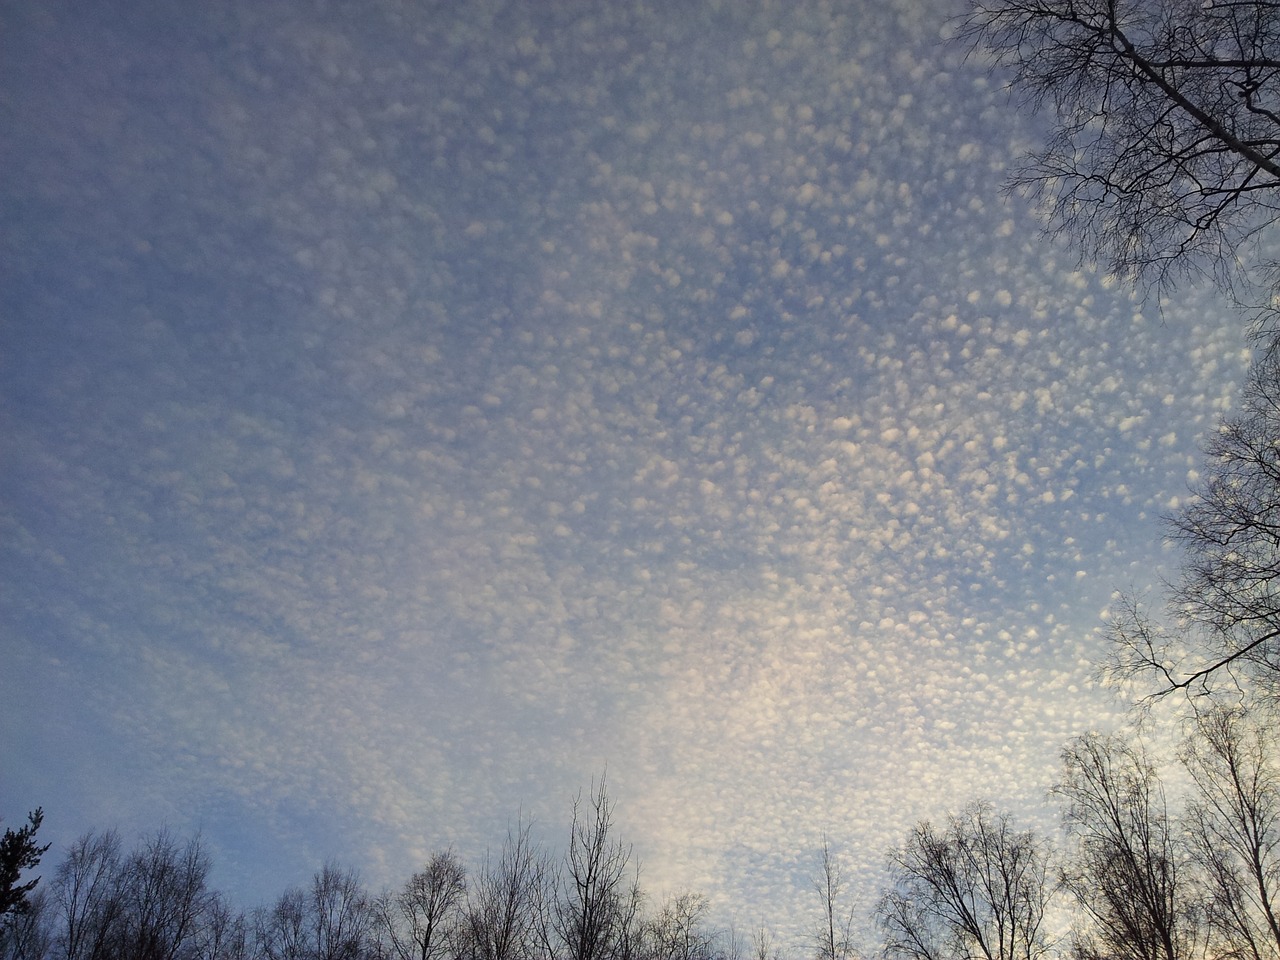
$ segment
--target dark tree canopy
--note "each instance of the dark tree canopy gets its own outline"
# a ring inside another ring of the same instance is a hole
[[[959,36],[974,49],[987,51],[999,66],[1011,69],[1013,90],[1030,108],[1051,110],[1056,118],[1049,138],[1012,179],[1046,204],[1054,228],[1080,243],[1084,258],[1098,261],[1118,275],[1160,283],[1205,273],[1229,284],[1239,244],[1274,219],[1280,204],[1280,3],[1263,0],[973,0]]]
[[[38,845],[35,841],[35,835],[41,825],[43,814],[41,807],[28,814],[28,823],[17,830],[7,829],[0,839],[0,933],[2,933],[6,917],[11,914],[24,912],[28,905],[28,895],[37,885],[39,878],[20,883],[24,871],[35,868],[48,848],[48,844]]]

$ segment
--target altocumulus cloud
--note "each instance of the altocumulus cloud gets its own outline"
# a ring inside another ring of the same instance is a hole
[[[478,857],[521,809],[557,840],[573,793],[604,765],[652,890],[704,889],[721,919],[765,916],[793,935],[813,908],[804,878],[825,831],[855,867],[862,904],[873,902],[882,853],[913,822],[981,794],[1042,820],[1061,741],[1116,714],[1088,678],[1111,588],[1151,583],[1165,562],[1154,518],[1184,491],[1199,439],[1228,404],[1245,363],[1239,319],[1195,293],[1159,312],[1040,240],[1032,213],[998,191],[1005,168],[1037,131],[1014,113],[994,78],[938,44],[949,12],[923,3],[466,4],[453,8],[379,0],[354,11],[272,0],[181,13],[151,4],[15,11],[0,62],[11,130],[2,147],[6,269],[0,386],[7,452],[0,511],[6,816],[43,802],[55,840],[94,826],[203,828],[227,885],[251,901],[304,878],[327,855],[360,865],[373,883],[399,881],[438,845]]]

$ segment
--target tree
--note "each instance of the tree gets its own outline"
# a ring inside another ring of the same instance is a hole
[[[550,868],[546,855],[532,837],[530,823],[519,821],[509,832],[497,861],[489,858],[469,893],[458,952],[464,960],[533,960],[550,955],[546,914],[549,899]]]
[[[68,960],[179,960],[193,954],[205,937],[213,897],[207,886],[210,863],[197,838],[181,843],[164,830],[127,855],[122,854],[118,835],[111,831],[99,834],[87,833],[74,842],[56,873],[50,892],[50,910],[58,927],[56,939],[57,955]]]
[[[1280,203],[1280,6],[1269,0],[974,0],[959,32],[962,41],[990,53],[996,64],[1012,70],[1012,88],[1031,109],[1051,108],[1056,122],[1044,148],[1032,154],[1012,180],[1046,204],[1053,228],[1079,241],[1085,257],[1105,263],[1116,274],[1165,282],[1204,273],[1229,283],[1239,244],[1273,220]]]
[[[1208,639],[1210,662],[1193,669],[1191,679],[1198,681],[1213,673],[1235,671],[1263,685],[1273,699],[1280,691],[1280,594],[1275,584],[1280,571],[1280,376],[1280,356],[1270,352],[1255,365],[1244,390],[1240,413],[1225,419],[1206,449],[1206,474],[1191,505],[1173,520],[1174,530],[1187,558],[1174,600],[1183,610],[1185,618]]]
[[[260,955],[266,960],[371,960],[379,956],[380,950],[375,934],[375,912],[356,873],[332,863],[327,863],[313,876],[311,885],[307,889],[294,888],[284,892],[271,911],[259,915],[256,934]]]
[[[750,960],[785,960],[784,954],[777,946],[773,935],[770,929],[762,920],[752,933],[749,952]]]
[[[24,913],[29,909],[29,894],[37,887],[40,877],[24,882],[20,882],[24,872],[35,868],[48,848],[48,843],[42,846],[35,843],[35,835],[41,825],[43,817],[42,809],[38,807],[29,813],[27,824],[17,830],[6,829],[0,840],[0,942],[5,936],[5,932],[16,915]]]
[[[57,956],[66,960],[105,960],[115,955],[120,938],[124,903],[119,884],[122,860],[118,835],[112,830],[102,833],[86,833],[74,842],[56,872],[50,892],[59,929],[56,940]]]
[[[560,883],[552,918],[554,930],[564,948],[566,960],[613,960],[634,955],[633,942],[637,931],[641,897],[637,874],[630,869],[631,847],[616,839],[612,816],[613,804],[608,795],[606,782],[603,775],[585,803],[581,794],[575,799],[568,847],[565,855],[563,879]]]
[[[1274,731],[1241,709],[1216,706],[1197,717],[1194,732],[1185,745],[1182,760],[1194,783],[1193,798],[1188,808],[1187,835],[1197,863],[1210,926],[1218,939],[1219,954],[1246,960],[1280,960],[1280,769],[1276,766]]]
[[[359,960],[376,955],[374,943],[374,915],[372,905],[356,873],[332,863],[327,863],[314,877],[310,891],[310,902],[315,960]]]
[[[706,925],[708,902],[705,896],[691,892],[684,892],[667,898],[656,915],[651,918],[647,926],[649,945],[648,953],[655,960],[712,960],[716,955],[714,933]]]
[[[892,885],[877,909],[877,921],[885,936],[885,955],[893,960],[1038,960],[1049,952],[1043,928],[1050,893],[1047,878],[1047,855],[1043,844],[1030,831],[1018,831],[1007,814],[995,814],[989,804],[979,802],[950,817],[942,833],[925,821],[913,830],[903,847],[889,856]]]
[[[1182,856],[1168,813],[1161,781],[1141,749],[1118,737],[1090,734],[1075,740],[1064,750],[1064,777],[1054,791],[1065,803],[1064,822],[1076,845],[1061,879],[1081,912],[1072,951],[1077,960],[1186,960],[1195,956],[1204,939]]]
[[[0,960],[46,960],[53,955],[53,939],[47,890],[37,890],[28,896],[25,910],[9,915],[4,932],[0,937]]]
[[[1160,283],[1206,274],[1228,288],[1238,272],[1240,244],[1274,222],[1280,210],[1280,4],[1272,0],[971,0],[958,39],[1010,71],[1010,87],[1028,107],[1052,111],[1051,134],[1011,178],[1011,186],[1026,189],[1046,205],[1051,229],[1079,242],[1084,259],[1103,261],[1115,274]],[[1114,630],[1115,655],[1107,671],[1127,681],[1141,675],[1158,680],[1157,697],[1178,690],[1204,693],[1242,679],[1266,699],[1280,699],[1280,594],[1272,586],[1280,569],[1280,421],[1280,332],[1276,299],[1268,293],[1262,328],[1271,338],[1251,373],[1241,414],[1226,420],[1207,448],[1207,474],[1190,506],[1171,519],[1172,535],[1185,549],[1186,563],[1171,598],[1169,628],[1148,617],[1133,597],[1120,604]],[[1272,263],[1272,288],[1280,278]]]
[[[294,887],[285,891],[270,910],[260,910],[255,914],[254,935],[256,951],[264,960],[305,960],[309,957],[307,931],[307,910],[306,895],[301,888]]]
[[[1112,624],[1113,655],[1104,672],[1119,680],[1155,679],[1155,698],[1178,690],[1205,695],[1226,685],[1261,701],[1280,702],[1280,502],[1280,354],[1273,350],[1257,359],[1244,390],[1240,411],[1225,419],[1207,445],[1203,476],[1189,505],[1169,520],[1173,538],[1182,546],[1184,561],[1168,600],[1173,628],[1167,629],[1149,619],[1134,600],[1126,598]]]
[[[815,953],[817,960],[848,960],[857,954],[853,944],[852,934],[854,911],[852,904],[847,906],[843,903],[845,884],[843,872],[831,849],[828,838],[824,834],[818,871],[812,881],[819,898],[822,912],[820,921],[813,937],[816,948]]]
[[[244,914],[232,908],[221,894],[213,893],[208,900],[204,923],[199,932],[199,942],[195,954],[202,960],[249,960],[252,955],[251,929]]]
[[[413,875],[395,896],[384,898],[378,907],[378,913],[388,937],[389,946],[398,960],[435,960],[448,954],[456,937],[456,929],[466,897],[466,870],[452,851],[436,852],[423,870]]]
[[[199,935],[210,900],[207,882],[211,864],[196,837],[181,845],[168,831],[161,831],[125,859],[117,882],[120,903],[118,955],[136,960],[177,960]]]

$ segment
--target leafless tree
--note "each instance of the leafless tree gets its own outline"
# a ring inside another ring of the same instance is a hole
[[[433,854],[425,868],[412,876],[398,893],[383,899],[378,906],[378,912],[392,952],[399,960],[433,960],[448,955],[452,948],[466,895],[466,872],[463,865],[450,849]]]
[[[119,954],[134,960],[178,960],[193,944],[201,927],[209,900],[207,880],[211,864],[197,837],[181,844],[167,831],[161,831],[128,856],[124,861],[118,885],[122,902]]]
[[[124,903],[119,886],[122,860],[118,835],[113,831],[101,833],[87,833],[74,841],[56,872],[50,892],[53,910],[59,929],[55,945],[55,956],[69,960],[106,960],[113,956],[120,936]]]
[[[231,906],[222,895],[214,893],[208,899],[203,923],[199,932],[199,942],[195,952],[201,960],[250,960],[253,956],[250,924],[244,914]]]
[[[631,848],[616,837],[613,820],[613,804],[603,775],[585,801],[581,794],[575,799],[568,847],[565,855],[564,868],[552,914],[552,926],[567,960],[613,960],[634,956],[634,940],[638,929],[641,900],[638,875],[631,865]]]
[[[1183,761],[1194,782],[1194,798],[1188,808],[1188,834],[1194,857],[1199,865],[1209,923],[1218,939],[1218,953],[1240,960],[1280,960],[1280,769],[1277,764],[1274,728],[1242,710],[1216,706],[1198,716],[1195,728],[1184,749]]]
[[[648,922],[649,956],[654,960],[712,960],[716,956],[714,931],[708,927],[706,917],[708,902],[705,896],[691,892],[682,892],[666,899],[657,913]]]
[[[509,832],[499,857],[488,860],[470,890],[458,948],[462,960],[544,960],[549,956],[548,909],[551,872],[546,854],[532,836],[530,823],[519,821]]]
[[[310,956],[307,926],[307,900],[305,892],[301,888],[295,887],[285,891],[270,909],[259,910],[255,915],[254,938],[257,954],[264,960],[306,960]]]
[[[1014,177],[1013,185],[1028,189],[1046,204],[1054,226],[1081,243],[1085,257],[1105,263],[1117,274],[1166,281],[1202,273],[1229,281],[1239,243],[1275,218],[1280,198],[1280,4],[1267,0],[974,0],[960,31],[961,41],[990,53],[998,65],[1011,71],[1013,91],[1032,109],[1052,109],[1055,119],[1052,135]]]
[[[283,894],[271,910],[259,916],[256,934],[258,949],[264,960],[372,960],[381,953],[375,934],[375,913],[357,874],[330,862],[314,875],[310,886],[305,889],[294,888]]]
[[[648,924],[651,956],[656,960],[707,960],[714,956],[715,933],[707,926],[706,915],[709,904],[704,895],[685,891],[667,898]]]
[[[1064,777],[1055,791],[1064,803],[1064,823],[1075,844],[1061,878],[1078,908],[1080,921],[1075,933],[1073,955],[1082,960],[1193,960],[1204,945],[1204,936],[1186,866],[1167,810],[1163,787],[1154,767],[1138,747],[1119,737],[1090,734],[1073,741],[1064,751]]]
[[[823,836],[818,871],[811,881],[818,895],[822,913],[817,927],[813,934],[816,960],[848,960],[858,954],[853,942],[854,905],[845,901],[846,883],[842,869],[831,848],[828,838]]]
[[[1255,365],[1244,391],[1240,412],[1224,420],[1206,447],[1206,474],[1191,505],[1174,519],[1174,530],[1187,558],[1174,599],[1189,622],[1211,638],[1211,661],[1194,671],[1197,680],[1214,671],[1236,671],[1263,684],[1274,698],[1280,691],[1280,589],[1276,586],[1280,568],[1280,374],[1280,356],[1271,353]]]
[[[640,885],[638,870],[633,871],[622,892],[615,933],[611,952],[613,960],[645,960],[646,954],[647,935],[645,919],[643,911],[646,897]]]
[[[784,960],[784,954],[777,945],[772,932],[762,920],[752,933],[750,947],[750,954],[751,960]]]
[[[885,937],[885,955],[893,960],[1036,960],[1048,954],[1043,920],[1050,893],[1047,877],[1047,855],[1043,844],[1030,831],[1018,831],[1007,814],[996,814],[987,803],[975,803],[951,818],[941,833],[926,821],[915,828],[904,845],[889,857],[893,886],[878,905],[877,921]]]
[[[1280,353],[1272,352],[1259,357],[1246,384],[1239,412],[1225,419],[1206,447],[1205,467],[1193,501],[1170,521],[1173,537],[1183,548],[1184,562],[1169,599],[1170,629],[1148,617],[1131,598],[1118,608],[1112,631],[1114,655],[1105,672],[1122,680],[1155,680],[1154,698],[1176,691],[1203,695],[1224,687],[1275,704],[1280,698],[1280,497]]]
[[[744,938],[735,926],[731,924],[727,929],[722,929],[716,938],[717,949],[715,951],[716,960],[748,960],[748,955],[751,945],[748,938]]]
[[[50,901],[44,889],[28,893],[25,902],[25,909],[11,917],[0,940],[0,960],[42,960],[54,956],[54,944]]]
[[[357,875],[354,871],[329,863],[314,877],[311,889],[311,904],[314,920],[316,960],[359,960],[376,954],[373,907]]]
[[[166,831],[161,831],[133,851],[123,855],[117,833],[86,834],[73,843],[51,884],[49,910],[57,930],[54,955],[71,960],[179,960],[194,955],[201,940],[211,896],[207,885],[210,863],[197,838],[181,843]]]

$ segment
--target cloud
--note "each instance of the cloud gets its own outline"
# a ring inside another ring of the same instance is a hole
[[[0,801],[14,809],[64,795],[66,832],[111,821],[209,823],[216,844],[270,896],[332,854],[357,861],[376,883],[401,880],[437,845],[477,857],[521,811],[559,837],[572,795],[607,763],[621,824],[644,858],[646,884],[706,889],[722,918],[769,915],[793,937],[810,911],[804,878],[824,831],[855,859],[861,902],[871,902],[883,852],[913,822],[979,793],[1041,815],[1062,739],[1115,714],[1087,676],[1100,647],[1096,615],[1117,583],[1152,582],[1167,561],[1150,520],[1184,489],[1200,437],[1227,406],[1243,366],[1238,322],[1204,295],[1166,306],[1164,324],[1039,237],[1032,214],[998,193],[999,168],[1032,133],[978,70],[924,44],[924,4],[874,5],[835,18],[821,7],[693,6],[673,15],[623,3],[592,11],[476,3],[445,17],[381,3],[357,19],[270,3],[193,21],[182,57],[149,38],[180,26],[150,12],[90,32],[65,10],[24,26],[46,87],[5,69],[4,86],[27,92],[3,204],[21,233],[1,380],[13,464],[0,509],[0,555],[9,584],[0,612],[24,678],[71,707],[41,746],[58,757],[49,776],[27,761]],[[4,728],[31,731],[43,701],[8,681]],[[69,68],[52,79],[50,52],[66,39]]]

